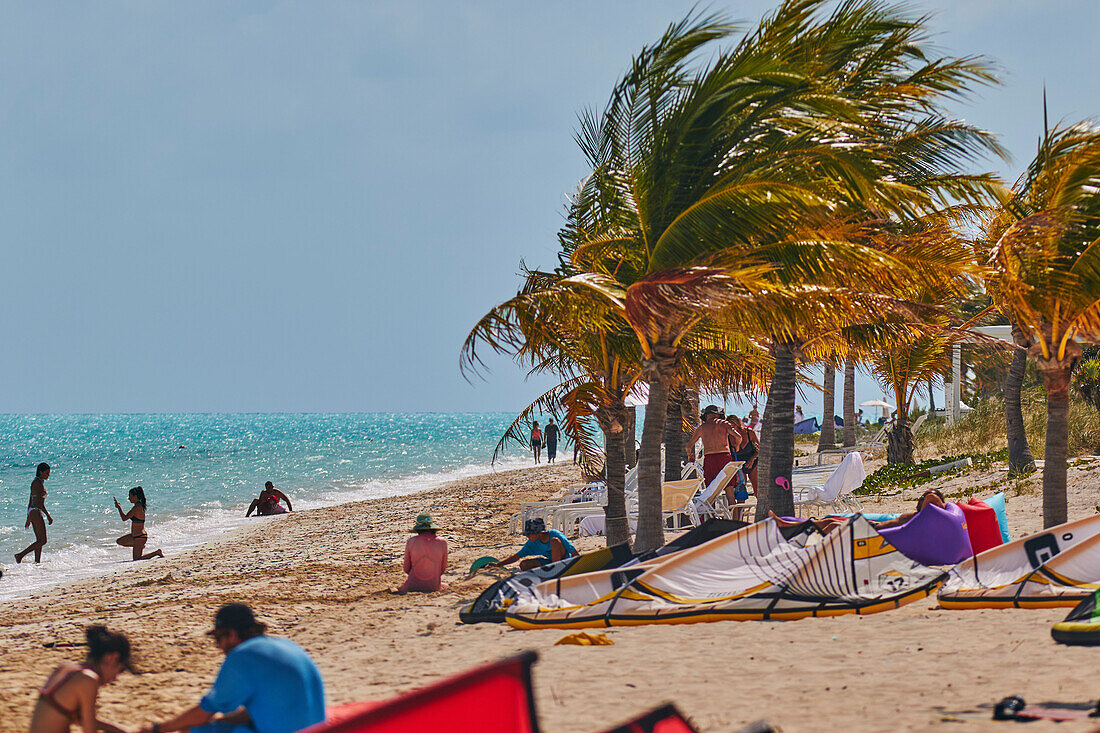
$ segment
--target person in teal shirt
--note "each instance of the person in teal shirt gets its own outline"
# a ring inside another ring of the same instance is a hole
[[[194,733],[292,733],[325,720],[324,688],[319,670],[305,651],[292,641],[265,635],[266,626],[256,620],[250,608],[243,603],[233,603],[222,607],[216,614],[214,629],[209,633],[226,656],[213,685],[198,705],[164,723],[157,723],[142,729],[143,733],[161,733],[189,729]]]
[[[520,559],[520,570],[526,570],[566,558],[577,556],[579,552],[559,530],[547,530],[543,518],[526,520],[523,533],[529,540],[513,555],[492,565],[502,567]]]

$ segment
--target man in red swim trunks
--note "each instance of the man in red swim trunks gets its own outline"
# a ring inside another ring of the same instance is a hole
[[[721,409],[714,405],[709,405],[702,412],[702,421],[692,434],[686,446],[687,454],[692,455],[697,441],[702,440],[703,446],[703,468],[705,485],[709,485],[725,465],[732,461],[730,450],[731,445],[738,451],[747,440],[739,420],[734,423],[721,418]]]

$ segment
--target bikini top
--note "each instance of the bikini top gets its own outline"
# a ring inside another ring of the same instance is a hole
[[[135,515],[135,517],[131,517],[130,520],[131,521],[135,523],[143,523],[147,520],[141,518],[137,518]]]
[[[81,667],[60,676],[54,683],[40,689],[39,694],[39,699],[45,702],[68,719],[74,722],[79,722],[79,709],[69,710],[60,704],[55,697],[57,690],[70,680],[74,676],[83,671],[87,667]]]

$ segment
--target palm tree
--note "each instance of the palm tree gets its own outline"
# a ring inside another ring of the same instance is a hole
[[[1024,425],[1021,396],[1031,342],[1026,333],[1013,321],[1012,334],[1015,347],[1005,380],[1004,389],[1008,459],[1008,467],[1011,474],[1030,474],[1036,470],[1034,461],[1027,438]]]
[[[603,461],[608,495],[605,511],[605,534],[609,545],[630,542],[625,500],[625,480],[624,427],[628,417],[623,402],[639,376],[637,343],[626,324],[598,301],[578,296],[562,273],[527,271],[525,287],[512,298],[491,310],[476,324],[464,343],[460,365],[465,373],[484,367],[477,350],[482,343],[498,352],[512,354],[533,373],[551,372],[564,380],[519,413],[497,445],[497,452],[510,440],[525,445],[530,414],[564,411],[566,431],[575,438],[584,458],[586,473],[594,473],[599,454],[586,421],[594,418],[604,437]]]
[[[845,360],[842,404],[844,424],[843,441],[843,447],[854,447],[856,443],[856,420],[855,397],[855,363],[850,357]]]
[[[989,262],[1000,302],[1010,310],[1014,321],[1031,344],[1028,354],[1035,359],[1047,394],[1048,409],[1043,486],[1044,527],[1054,526],[1067,520],[1066,475],[1067,469],[1069,390],[1072,371],[1083,353],[1079,341],[1100,341],[1100,130],[1085,123],[1057,128],[1045,133],[1037,155],[1003,201],[1000,210],[988,225],[988,240],[994,241]]]
[[[821,433],[819,439],[818,450],[835,448],[835,369],[832,363],[826,362],[824,366],[823,382],[822,421]]]
[[[959,174],[955,167],[989,142],[969,127],[935,116],[936,100],[989,77],[975,60],[926,59],[923,25],[876,1],[848,2],[821,18],[824,0],[789,0],[729,52],[720,53],[700,72],[689,74],[685,61],[691,51],[730,32],[721,22],[681,23],[638,56],[601,117],[586,117],[579,138],[594,170],[581,192],[589,214],[579,219],[588,241],[570,254],[574,265],[600,276],[588,281],[606,297],[622,297],[642,351],[644,378],[651,384],[639,472],[641,503],[638,542],[643,549],[659,544],[659,455],[668,391],[680,382],[681,340],[702,315],[724,308],[751,309],[762,290],[777,300],[792,282],[807,287],[823,282],[849,311],[866,300],[846,297],[855,282],[878,285],[883,273],[906,274],[888,252],[867,259],[868,248],[805,229],[811,214],[867,202],[900,216],[926,210],[947,196],[972,197],[985,182]],[[792,402],[799,331],[818,316],[802,304],[808,291],[801,290],[783,302],[785,310],[801,312],[793,331],[767,328],[757,334],[770,345],[777,363],[768,409]],[[771,421],[773,473],[789,475],[793,456],[789,407],[783,407]]]

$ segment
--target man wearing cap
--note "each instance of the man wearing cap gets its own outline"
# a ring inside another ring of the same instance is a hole
[[[325,720],[324,692],[321,676],[314,662],[302,648],[287,639],[266,636],[266,626],[256,620],[251,609],[243,603],[231,603],[220,608],[215,617],[214,629],[208,633],[226,656],[214,684],[198,705],[163,723],[155,723],[142,729],[142,733],[164,733],[188,729],[202,733],[292,733]]]
[[[730,450],[732,442],[734,450],[739,450],[748,439],[743,434],[739,419],[735,424],[722,418],[722,411],[717,405],[708,405],[702,412],[702,421],[689,438],[685,450],[689,455],[693,455],[696,442],[701,440],[703,444],[703,464],[704,482],[708,486],[718,475],[724,466],[732,461]]]
[[[404,593],[411,591],[430,592],[447,588],[440,579],[447,568],[448,558],[448,545],[446,540],[437,536],[438,527],[429,514],[419,514],[412,529],[414,536],[408,539],[405,550],[403,567],[408,579],[393,592]]]
[[[517,553],[491,565],[502,567],[522,558],[519,566],[521,570],[527,570],[579,554],[577,550],[563,534],[557,530],[547,530],[543,518],[535,518],[525,521],[523,534],[529,539]]]

